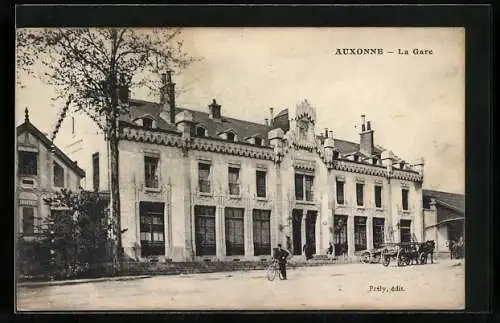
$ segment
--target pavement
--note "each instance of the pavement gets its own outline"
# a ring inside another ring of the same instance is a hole
[[[463,309],[465,304],[465,264],[463,260],[437,260],[434,264],[399,267],[392,263],[387,267],[377,264],[339,264],[327,266],[293,268],[288,271],[288,280],[284,281],[278,280],[268,281],[264,270],[245,271],[169,276],[135,276],[133,280],[121,277],[61,285],[17,286],[17,311],[84,311],[107,310],[304,310],[417,310],[425,309],[456,310]]]
[[[25,287],[29,288],[30,287],[35,288],[33,287],[53,286],[70,285],[88,283],[92,283],[108,281],[124,281],[140,279],[149,278],[153,276],[147,275],[141,275],[139,276],[127,276],[105,277],[84,279],[62,280],[47,281],[37,282],[21,282],[17,283],[17,287]]]

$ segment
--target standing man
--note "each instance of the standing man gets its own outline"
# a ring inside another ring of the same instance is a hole
[[[290,252],[285,249],[283,249],[281,244],[278,244],[277,256],[278,258],[279,269],[283,280],[285,280],[287,279],[286,274],[286,265],[287,259],[290,255]]]

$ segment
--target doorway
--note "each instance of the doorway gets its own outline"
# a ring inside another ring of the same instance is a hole
[[[301,238],[302,226],[301,228],[302,221],[303,211],[298,209],[294,209],[292,212],[292,231],[293,251],[293,255],[301,255],[302,253],[302,242]]]
[[[347,254],[348,250],[347,229],[347,215],[334,215],[334,245],[335,255],[338,256],[345,254]]]
[[[306,244],[312,248],[312,255],[316,254],[316,238],[315,240],[316,233],[316,229],[317,211],[307,211],[306,220]]]

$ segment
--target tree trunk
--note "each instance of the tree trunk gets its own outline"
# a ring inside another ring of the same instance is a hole
[[[122,256],[123,251],[122,248],[121,226],[120,205],[119,177],[119,162],[118,135],[110,136],[110,159],[111,187],[112,213],[113,211],[112,217],[114,225],[114,230],[116,237],[116,248],[115,257],[118,259],[115,259],[115,270],[118,271],[120,270],[120,263]]]

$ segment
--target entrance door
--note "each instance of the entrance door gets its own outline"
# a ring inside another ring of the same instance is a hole
[[[312,254],[316,254],[316,244],[315,237],[316,233],[315,232],[316,226],[317,212],[315,211],[307,211],[306,222],[306,242],[312,249]]]
[[[302,244],[301,235],[302,227],[301,229],[302,219],[302,210],[296,209],[294,209],[292,213],[292,226],[293,254],[296,255],[301,255],[302,251]]]

